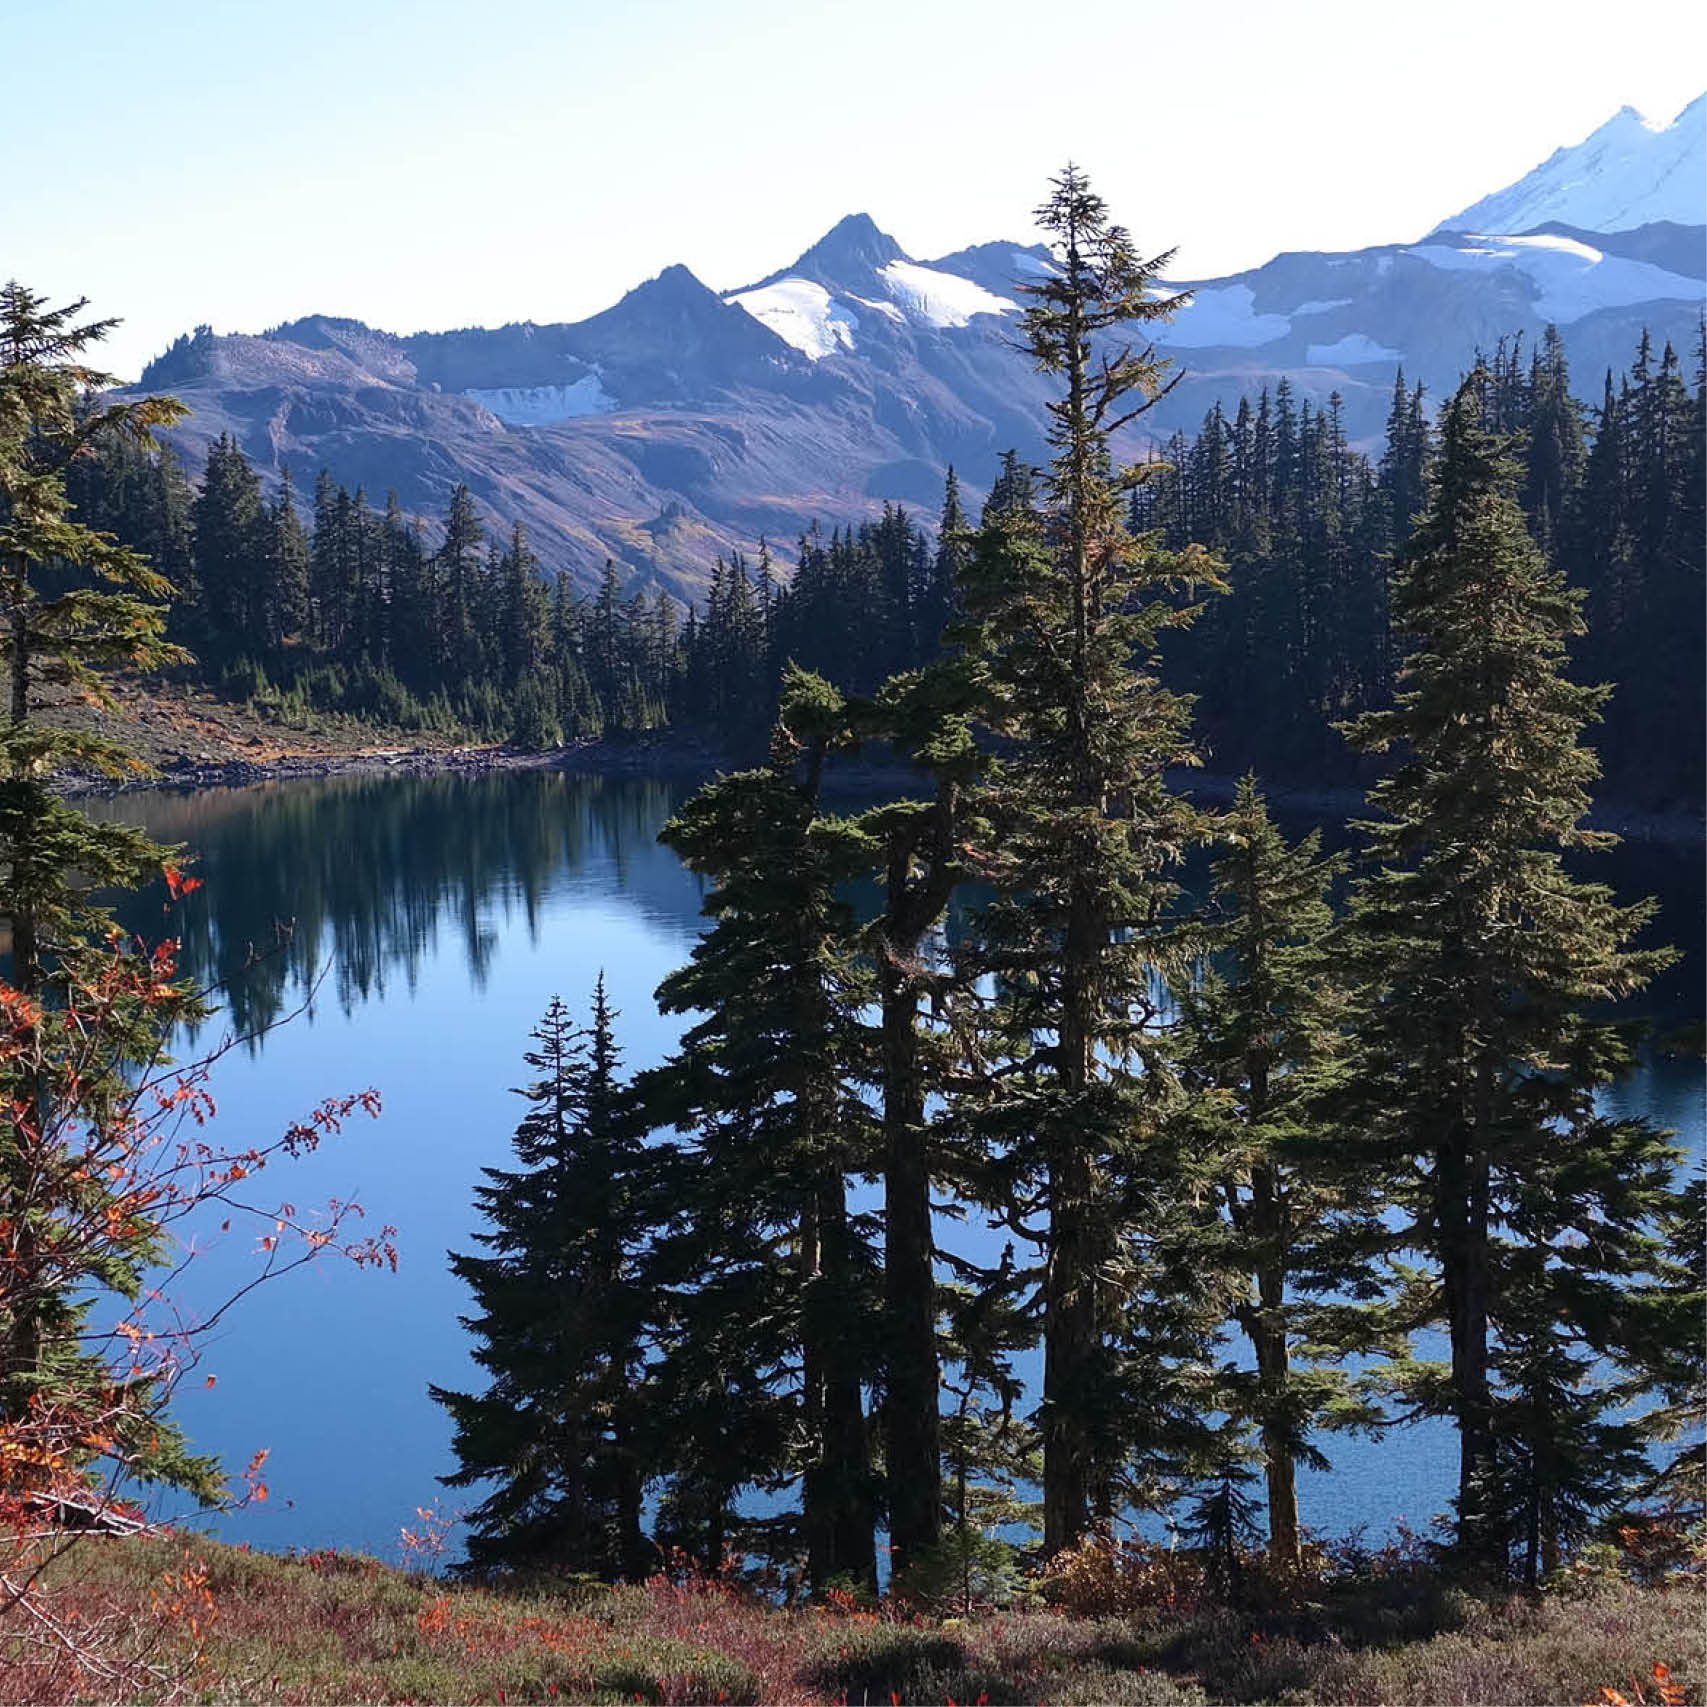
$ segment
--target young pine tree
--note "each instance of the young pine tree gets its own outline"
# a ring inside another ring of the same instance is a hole
[[[491,1230],[474,1235],[487,1255],[452,1255],[451,1268],[473,1291],[477,1313],[462,1320],[480,1342],[473,1356],[491,1380],[480,1395],[430,1388],[453,1418],[459,1469],[441,1479],[452,1488],[498,1484],[473,1511],[468,1571],[637,1580],[650,1565],[640,1522],[646,1473],[637,1432],[646,1300],[637,1276],[639,1134],[620,1076],[614,1021],[601,974],[593,995],[590,1028],[578,1030],[561,1000],[553,999],[524,1058],[538,1076],[519,1092],[529,1106],[513,1137],[519,1170],[488,1169],[475,1197]]]
[[[1396,1318],[1409,1327],[1443,1319],[1451,1342],[1449,1370],[1402,1362],[1394,1379],[1415,1406],[1452,1416],[1459,1434],[1458,1546],[1470,1570],[1503,1575],[1527,1504],[1537,1508],[1538,1550],[1549,1522],[1568,1530],[1571,1509],[1605,1497],[1589,1484],[1595,1456],[1610,1443],[1598,1427],[1650,1337],[1640,1283],[1663,1255],[1652,1226],[1670,1210],[1670,1147],[1644,1123],[1603,1120],[1593,1094],[1630,1066],[1629,1030],[1588,1011],[1636,991],[1669,955],[1630,947],[1653,906],[1616,907],[1607,889],[1571,879],[1560,853],[1605,847],[1613,838],[1581,827],[1597,765],[1580,740],[1607,692],[1566,678],[1566,644],[1581,632],[1580,599],[1547,565],[1525,529],[1509,444],[1484,424],[1489,375],[1478,370],[1444,410],[1435,489],[1425,518],[1400,561],[1394,617],[1410,644],[1394,709],[1360,717],[1348,731],[1358,750],[1401,755],[1369,797],[1380,818],[1368,827],[1376,872],[1359,887],[1353,917],[1368,990],[1360,1017],[1354,1116],[1363,1133],[1362,1165],[1391,1172],[1408,1242],[1429,1264],[1402,1289]],[[1568,1363],[1590,1387],[1538,1435],[1544,1412],[1523,1397],[1545,1383],[1563,1401]],[[1545,1475],[1547,1485],[1522,1493],[1513,1483]]]

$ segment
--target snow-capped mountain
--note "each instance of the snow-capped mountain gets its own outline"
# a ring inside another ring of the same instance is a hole
[[[1626,231],[1661,221],[1695,227],[1707,221],[1707,96],[1699,97],[1667,124],[1654,123],[1627,105],[1575,147],[1561,148],[1519,181],[1442,222],[1441,231],[1526,233],[1553,222],[1602,233]]]
[[[788,269],[727,298],[813,361],[860,348],[859,330],[879,331],[883,322],[938,332],[967,327],[976,316],[1002,317],[1019,311],[1008,279],[992,290],[960,271],[912,262],[867,214],[846,218]]]
[[[1013,346],[1025,285],[1052,268],[1046,248],[996,241],[926,261],[910,256],[866,214],[845,218],[788,266],[721,295],[679,265],[634,288],[611,308],[578,323],[397,336],[348,320],[315,315],[258,336],[195,334],[149,368],[143,384],[175,391],[196,411],[176,435],[193,469],[215,434],[232,431],[268,477],[287,464],[303,479],[322,466],[375,501],[395,487],[406,510],[436,519],[456,482],[466,480],[495,524],[524,521],[546,563],[586,579],[611,555],[635,573],[692,594],[717,553],[791,539],[813,520],[844,522],[895,500],[934,513],[951,462],[975,494],[1007,447],[1039,459],[1047,384]],[[1381,432],[1398,367],[1439,397],[1478,349],[1558,323],[1582,392],[1596,391],[1602,370],[1627,366],[1642,330],[1690,350],[1707,295],[1707,218],[1702,173],[1703,100],[1659,130],[1627,113],[1420,240],[1342,254],[1290,253],[1230,278],[1170,283],[1179,307],[1156,341],[1186,369],[1185,381],[1142,423],[1149,437],[1194,427],[1216,399],[1228,406],[1284,374],[1314,403],[1339,393],[1349,434],[1368,443]]]

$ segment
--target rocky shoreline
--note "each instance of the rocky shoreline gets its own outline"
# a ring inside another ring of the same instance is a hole
[[[232,788],[295,780],[352,776],[452,774],[474,775],[517,770],[557,770],[576,775],[706,777],[750,760],[698,740],[661,735],[621,741],[590,739],[545,752],[523,752],[502,747],[409,748],[206,762],[185,757],[130,780],[65,775],[58,784],[68,797],[102,797],[145,790],[188,791],[215,787]],[[1590,813],[1590,826],[1630,840],[1690,846],[1707,840],[1707,823],[1700,814],[1645,809],[1608,801]],[[1277,783],[1265,789],[1273,809],[1284,814],[1315,814],[1344,821],[1364,811],[1364,796],[1356,787]],[[866,761],[836,766],[825,781],[834,793],[861,793],[895,786],[910,774],[910,767],[893,762]],[[1231,801],[1237,779],[1184,769],[1170,775],[1173,786],[1210,806]]]

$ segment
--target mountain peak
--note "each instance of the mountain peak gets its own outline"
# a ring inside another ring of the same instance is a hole
[[[1523,234],[1551,221],[1605,234],[1663,221],[1691,227],[1707,224],[1707,95],[1694,100],[1669,122],[1659,124],[1627,104],[1578,144],[1560,149],[1522,178],[1443,221],[1436,230],[1492,234]]]
[[[871,272],[906,257],[898,243],[879,228],[869,215],[863,212],[846,216],[800,256],[790,272],[810,276],[830,276],[841,282],[850,275]]]
[[[627,295],[635,298],[644,292],[651,299],[673,299],[689,301],[704,297],[715,298],[715,294],[684,264],[676,263],[665,267],[659,274],[635,287]]]
[[[721,317],[725,309],[721,298],[700,280],[687,266],[679,263],[666,266],[661,272],[628,290],[613,306],[579,323],[579,329],[615,326],[710,323]]]

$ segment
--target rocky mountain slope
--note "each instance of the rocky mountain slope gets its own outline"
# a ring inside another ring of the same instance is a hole
[[[195,412],[176,436],[193,470],[213,436],[231,431],[270,479],[287,464],[306,483],[322,465],[377,504],[394,487],[407,511],[436,518],[457,481],[467,481],[490,518],[525,522],[546,564],[585,580],[611,555],[639,582],[657,581],[691,597],[717,554],[769,537],[784,547],[814,519],[839,523],[896,501],[933,513],[950,463],[976,492],[1008,446],[1039,457],[1044,384],[1013,345],[1024,283],[1050,268],[1046,249],[999,241],[919,262],[862,213],[843,220],[788,267],[721,297],[679,265],[638,286],[612,307],[579,323],[398,335],[318,314],[255,336],[196,331],[148,367],[143,385],[177,392]],[[1704,100],[1656,128],[1626,109],[1589,137],[1415,241],[1340,254],[1290,253],[1230,278],[1178,282],[1182,306],[1157,343],[1187,371],[1185,381],[1142,423],[1150,436],[1196,425],[1206,408],[1289,375],[1298,394],[1319,404],[1338,391],[1353,439],[1378,437],[1398,366],[1437,395],[1455,382],[1473,349],[1557,322],[1584,392],[1605,368],[1627,366],[1642,327],[1691,351],[1707,294],[1707,196],[1703,189]]]

